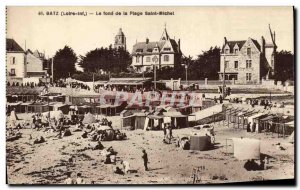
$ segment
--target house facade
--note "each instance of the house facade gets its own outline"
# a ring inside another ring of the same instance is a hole
[[[266,43],[264,37],[261,37],[261,42],[259,43],[256,39],[249,38],[243,41],[228,41],[225,36],[223,46],[221,52],[220,60],[220,64],[219,79],[223,81],[223,76],[225,72],[225,80],[233,80],[239,84],[259,84],[262,79],[267,79],[271,78],[274,74],[275,64],[274,59],[275,61],[276,49],[277,47],[275,43],[275,31],[273,35],[272,31],[271,33],[272,43]]]
[[[26,72],[27,70],[26,76],[29,78],[33,77],[38,78],[43,78],[46,76],[47,72],[43,67],[45,59],[44,54],[39,52],[37,49],[35,52],[32,52],[29,48],[26,53]]]
[[[13,39],[6,39],[6,68],[7,82],[11,83],[22,83],[23,78],[26,77],[26,56],[25,52],[17,42]]]
[[[170,66],[168,67],[173,67],[179,64],[180,58],[182,54],[180,48],[180,40],[179,38],[178,43],[173,39],[170,38],[167,32],[166,28],[165,28],[161,37],[159,41],[150,42],[148,38],[143,42],[138,42],[133,46],[132,55],[132,67],[138,72],[145,72],[152,70],[156,65],[156,68],[160,68]]]
[[[23,84],[29,82],[38,83],[41,79],[46,77],[47,71],[43,69],[43,64],[45,60],[44,54],[41,53],[37,51],[33,52],[29,49],[25,52],[21,47],[15,40],[11,39],[6,39],[6,66],[7,80],[10,84],[15,83]]]

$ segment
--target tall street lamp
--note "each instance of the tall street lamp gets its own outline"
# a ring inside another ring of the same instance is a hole
[[[185,67],[185,69],[186,73],[185,71],[186,77],[186,82],[187,86],[189,86],[188,79],[188,75],[187,77],[188,73],[187,70],[188,72],[188,65],[186,64],[180,64]]]

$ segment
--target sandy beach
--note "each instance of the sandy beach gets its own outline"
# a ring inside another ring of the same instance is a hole
[[[163,143],[163,131],[145,131],[141,130],[129,131],[124,131],[129,139],[121,141],[106,141],[102,142],[105,148],[112,146],[117,153],[117,160],[127,160],[130,164],[130,169],[134,172],[123,175],[113,174],[113,167],[116,165],[104,164],[105,157],[100,154],[102,150],[93,150],[89,149],[85,150],[92,142],[88,139],[81,139],[82,132],[72,132],[71,136],[60,139],[55,137],[56,133],[47,133],[33,129],[21,129],[22,138],[11,142],[7,142],[7,171],[9,184],[63,184],[66,177],[66,172],[73,172],[73,179],[79,171],[88,185],[93,182],[96,184],[188,184],[193,182],[192,175],[193,168],[201,167],[201,181],[198,183],[226,183],[261,180],[290,179],[294,179],[294,144],[289,143],[288,138],[278,138],[277,134],[271,135],[252,133],[247,133],[246,130],[230,128],[226,126],[223,126],[223,122],[214,123],[216,134],[216,142],[212,150],[202,151],[198,151],[184,150],[175,146],[175,140],[170,144]],[[261,154],[270,157],[269,169],[262,171],[246,171],[244,167],[245,161],[240,161],[233,157],[233,151],[232,142],[227,141],[228,145],[226,149],[226,139],[234,137],[245,137],[261,139]],[[173,134],[174,137],[182,137],[191,135],[192,128],[174,129]],[[142,149],[147,150],[149,161],[149,171],[144,171],[142,156]],[[45,137],[46,142],[41,144],[33,144],[33,140],[40,136]],[[71,164],[67,161],[71,156],[75,156],[75,162]],[[112,119],[114,126],[119,126],[117,117]],[[275,147],[278,142],[286,150],[280,150]],[[20,114],[20,118],[26,118],[30,115],[24,114]],[[30,133],[34,139],[29,141]],[[75,127],[71,126],[71,132]]]

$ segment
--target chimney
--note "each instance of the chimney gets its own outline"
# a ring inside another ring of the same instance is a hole
[[[224,37],[224,45],[227,44],[227,39],[228,38]]]
[[[149,42],[149,39],[147,37],[146,39],[146,44],[150,43]]]
[[[265,40],[263,36],[261,36],[261,52],[264,53],[265,45]]]
[[[180,40],[179,38],[178,41],[178,49],[180,53],[180,47],[181,49],[180,45],[181,47]]]

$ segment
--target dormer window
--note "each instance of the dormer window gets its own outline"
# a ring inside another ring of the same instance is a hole
[[[229,54],[229,49],[225,49],[225,54]]]
[[[247,48],[247,55],[251,55],[251,48]]]
[[[147,52],[152,52],[152,49],[147,49]]]
[[[143,49],[137,49],[136,52],[143,52]]]
[[[238,48],[234,49],[234,53],[237,54],[238,53],[238,49],[236,49]]]
[[[162,50],[167,51],[171,51],[171,48],[165,48]]]

